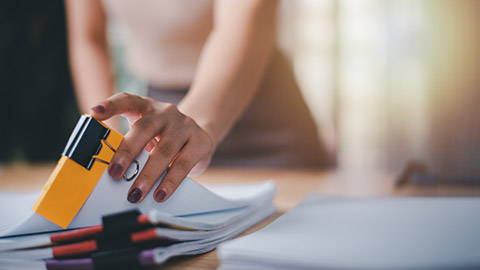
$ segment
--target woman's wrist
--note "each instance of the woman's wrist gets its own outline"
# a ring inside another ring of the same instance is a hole
[[[203,130],[205,131],[212,141],[213,147],[215,149],[219,143],[222,138],[223,130],[218,120],[212,118],[212,113],[204,108],[200,109],[200,111],[196,104],[191,102],[190,103],[190,99],[184,99],[177,107],[180,112],[194,120],[197,125]],[[190,104],[195,104],[194,107]]]
[[[215,149],[219,143],[220,139],[221,141],[220,132],[218,126],[218,125],[211,121],[192,118],[197,124],[201,129],[205,131],[212,141],[213,147]]]

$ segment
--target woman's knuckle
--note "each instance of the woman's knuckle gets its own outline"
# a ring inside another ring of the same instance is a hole
[[[196,122],[190,117],[186,116],[183,121],[186,126],[191,127],[196,127]]]
[[[138,97],[140,98],[139,102],[141,105],[144,111],[144,113],[145,115],[150,114],[155,111],[155,105],[154,107],[155,102],[154,100],[148,97]]]
[[[149,132],[149,127],[147,119],[143,118],[138,120],[133,124],[132,128],[136,128],[134,129],[141,131],[142,133],[146,133]]]
[[[128,93],[124,92],[119,93],[117,94],[119,98],[126,99],[128,99],[132,97],[132,95]]]
[[[161,156],[165,158],[169,158],[173,156],[174,154],[174,150],[172,145],[170,144],[163,144],[162,146],[158,147],[158,152]]]
[[[169,177],[165,177],[162,181],[162,185],[166,186],[167,188],[168,189],[172,191],[178,186],[178,184],[174,177],[170,176]]]
[[[159,131],[158,129],[159,129],[158,121],[154,116],[150,115],[147,115],[135,122],[135,128],[146,134],[149,134],[147,135],[153,137],[157,135],[158,135]]]
[[[143,97],[143,99],[146,103],[150,104],[154,104],[156,101],[157,103],[157,101],[150,97]]]
[[[141,179],[143,181],[151,182],[154,178],[153,174],[151,172],[143,171],[142,170]]]
[[[179,120],[185,116],[178,110],[178,108],[173,104],[167,103],[164,108],[163,111],[165,114],[169,115],[170,118],[175,120],[176,121],[181,121]]]
[[[165,107],[165,111],[170,112],[175,112],[177,111],[177,107],[173,104],[169,103],[166,103]]]
[[[129,148],[122,148],[118,150],[117,153],[123,157],[129,160],[133,160],[134,159],[134,155],[131,149]]]
[[[112,100],[108,99],[102,102],[102,104],[107,108],[113,108],[114,106],[114,102]]]
[[[190,161],[184,158],[178,158],[175,162],[175,166],[177,171],[179,175],[187,174],[190,171],[191,163]]]

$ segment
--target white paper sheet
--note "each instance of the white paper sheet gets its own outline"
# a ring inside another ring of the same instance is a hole
[[[219,248],[219,256],[222,262],[220,269],[325,269],[354,270],[441,269],[480,269],[480,198],[373,198],[367,199],[318,196],[309,196],[307,199],[266,227],[252,234],[235,240]]]

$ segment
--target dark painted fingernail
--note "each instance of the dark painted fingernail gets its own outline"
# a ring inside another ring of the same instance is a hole
[[[166,196],[166,191],[163,189],[160,190],[160,191],[155,194],[155,199],[157,202],[161,202]]]
[[[102,114],[106,112],[106,110],[104,106],[102,105],[98,105],[90,109],[93,111],[97,113],[98,113]]]
[[[128,201],[131,203],[135,203],[139,201],[142,196],[142,191],[138,188],[134,188],[130,193],[128,196]]]
[[[109,169],[109,173],[111,177],[116,178],[120,178],[122,176],[123,168],[120,164],[114,163],[116,164],[111,165]]]

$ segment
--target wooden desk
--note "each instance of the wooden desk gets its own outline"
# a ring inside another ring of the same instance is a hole
[[[316,192],[323,194],[349,196],[480,196],[480,186],[451,186],[440,185],[418,186],[406,186],[399,189],[394,186],[394,175],[385,173],[351,172],[299,170],[234,169],[209,169],[200,176],[193,178],[199,182],[205,184],[213,184],[254,182],[269,179],[275,179],[278,189],[278,193],[274,201],[279,210],[279,214],[291,208],[303,199],[307,194]],[[15,165],[0,169],[0,190],[33,190],[40,189],[53,169],[54,164],[32,165]],[[215,251],[206,254],[184,258],[178,258],[170,261],[161,269],[215,269],[219,263]],[[257,230],[272,221],[275,216],[248,231],[247,233]]]

